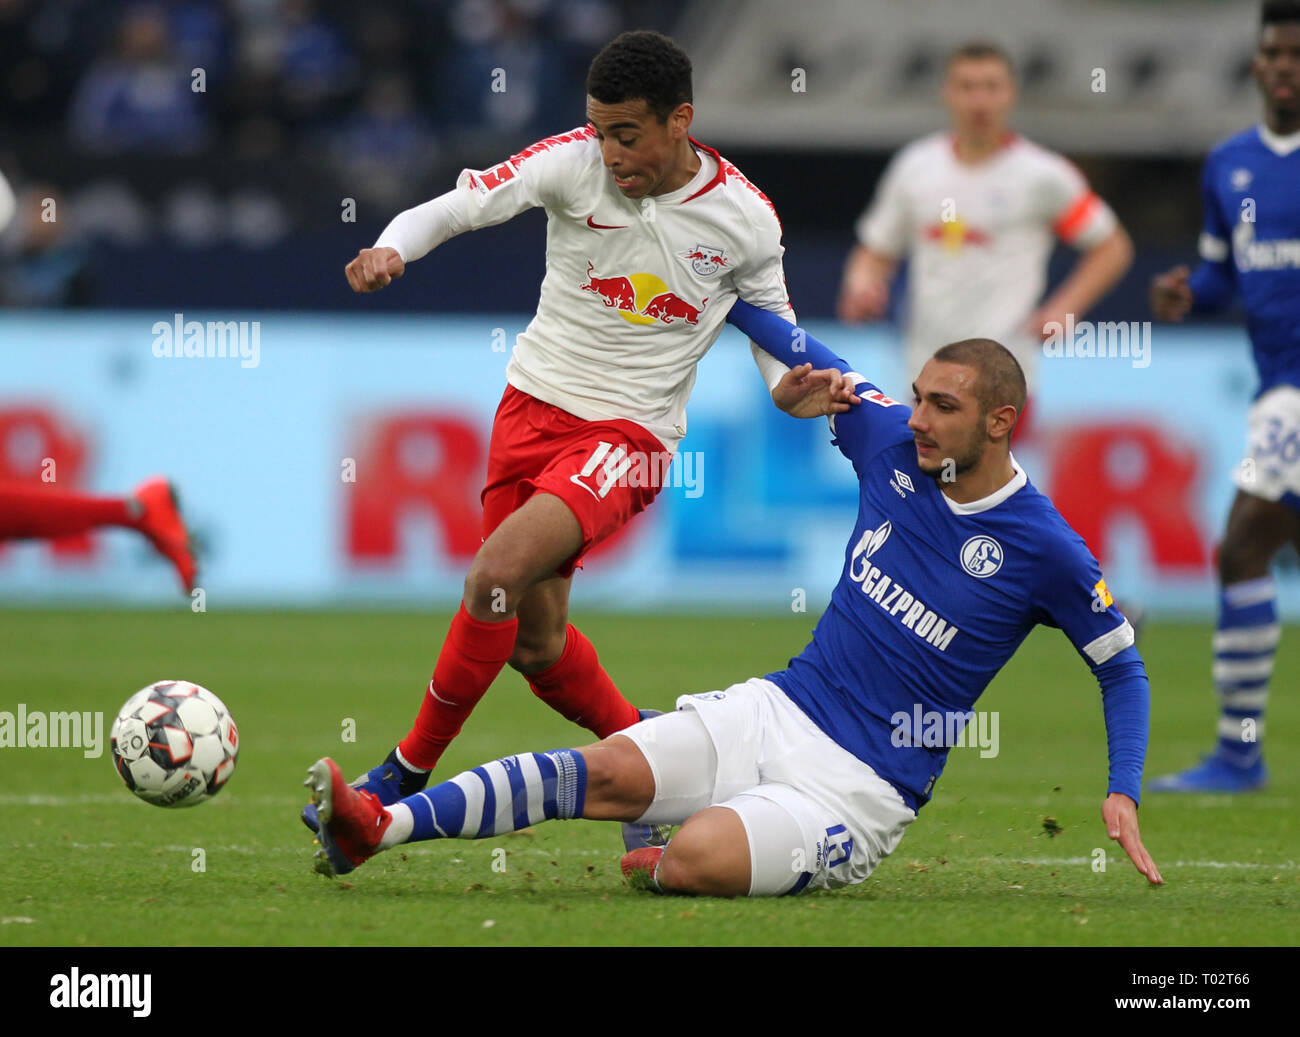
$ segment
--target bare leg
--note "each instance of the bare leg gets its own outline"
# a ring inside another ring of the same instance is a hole
[[[557,568],[579,551],[582,545],[582,532],[578,519],[564,502],[553,495],[541,493],[534,496],[502,522],[483,544],[473,561],[466,579],[464,601],[467,612],[480,622],[499,622],[515,618],[524,595],[537,584],[552,579]],[[567,606],[567,590],[563,596]]]

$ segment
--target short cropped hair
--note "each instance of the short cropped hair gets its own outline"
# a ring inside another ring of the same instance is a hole
[[[975,40],[959,45],[949,52],[945,61],[945,72],[950,72],[953,66],[960,61],[993,59],[1000,60],[1006,67],[1011,76],[1015,78],[1016,72],[1014,63],[1010,55],[1002,46],[987,40]]]
[[[586,80],[586,93],[602,104],[614,104],[641,99],[645,100],[650,111],[663,123],[680,104],[693,101],[692,68],[689,56],[670,38],[654,31],[629,31],[621,34],[605,46],[592,61]]]
[[[1300,22],[1300,0],[1264,0],[1261,6],[1260,30],[1270,25],[1286,23]]]
[[[984,415],[995,409],[1007,405],[1013,406],[1018,416],[1024,411],[1027,393],[1026,383],[1023,371],[1015,356],[1004,346],[994,340],[985,338],[972,338],[944,345],[934,355],[935,360],[968,366],[978,371],[974,392]]]

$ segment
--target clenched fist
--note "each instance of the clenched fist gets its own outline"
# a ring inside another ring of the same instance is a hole
[[[349,283],[354,292],[374,292],[386,286],[394,279],[401,277],[404,272],[405,264],[398,252],[390,247],[364,249],[346,266],[345,271]]]

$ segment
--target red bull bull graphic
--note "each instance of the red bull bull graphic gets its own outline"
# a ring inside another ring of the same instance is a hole
[[[626,276],[618,276],[603,278],[595,276],[593,272],[593,264],[588,262],[588,281],[578,287],[582,290],[592,292],[600,297],[605,306],[635,313],[638,312],[635,299],[636,293],[634,286]]]
[[[697,307],[672,291],[660,277],[646,273],[602,277],[595,274],[593,264],[589,261],[587,269],[587,280],[578,287],[598,296],[605,307],[617,310],[629,323],[648,324],[660,323],[670,325],[680,322],[697,326],[701,314],[709,301],[707,296]]]
[[[665,292],[654,297],[641,312],[645,316],[652,317],[666,324],[672,324],[678,319],[683,319],[687,324],[696,325],[701,311],[708,302],[707,298],[703,300],[700,307],[694,307],[672,292]]]

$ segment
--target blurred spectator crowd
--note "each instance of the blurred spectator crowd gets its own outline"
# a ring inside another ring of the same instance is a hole
[[[509,154],[535,139],[582,122],[585,69],[596,49],[623,29],[642,26],[668,29],[685,4],[608,0],[0,0],[0,167],[20,197],[20,215],[60,191],[71,199],[69,233],[138,245],[160,231],[186,245],[230,240],[253,247],[278,242],[305,218],[304,198],[335,199],[351,198],[391,210],[442,192],[461,165]],[[15,218],[7,235],[10,254],[33,232],[31,219]]]

